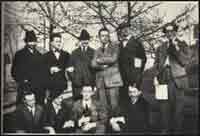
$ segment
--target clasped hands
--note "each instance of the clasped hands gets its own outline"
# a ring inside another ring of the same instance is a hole
[[[113,130],[116,131],[120,131],[121,129],[118,123],[119,122],[123,123],[124,125],[125,123],[125,119],[122,115],[121,117],[113,117],[110,119],[110,123],[112,127]]]
[[[89,117],[82,116],[79,120],[78,122],[78,126],[81,127],[82,130],[84,131],[88,131],[93,128],[96,127],[96,123],[94,122],[90,122],[91,118]]]
[[[58,66],[53,66],[50,68],[50,72],[51,74],[56,73],[60,71],[61,71],[61,67],[60,69]],[[65,71],[72,72],[74,71],[74,67],[72,66],[65,69],[67,70]]]

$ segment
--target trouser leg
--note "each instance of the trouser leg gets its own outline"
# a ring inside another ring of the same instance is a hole
[[[118,113],[119,103],[119,88],[117,87],[113,88],[110,88],[107,90],[109,94],[109,98],[108,98],[110,102],[111,112],[114,113]]]

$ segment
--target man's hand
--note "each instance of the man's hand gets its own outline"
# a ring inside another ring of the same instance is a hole
[[[154,86],[160,85],[159,84],[157,77],[154,77]]]
[[[72,65],[70,68],[69,66],[66,70],[66,71],[71,72],[75,71],[74,70],[74,67]]]
[[[78,125],[80,127],[81,127],[83,123],[88,123],[90,121],[90,117],[88,117],[82,116],[80,120],[79,118]]]
[[[96,123],[94,121],[93,123],[89,123],[85,124],[82,128],[83,131],[88,131],[93,128],[96,127]]]
[[[113,130],[118,132],[122,130],[121,129],[119,125],[115,119],[116,118],[111,118],[110,120],[110,124]]]
[[[44,129],[49,131],[49,134],[56,134],[56,133],[54,128],[50,126],[46,126],[45,128],[44,126]]]
[[[51,74],[59,72],[61,69],[56,66],[54,66],[50,68],[50,72]]]
[[[75,125],[74,121],[70,120],[68,121],[66,121],[63,126],[63,128],[65,128],[74,127]]]
[[[115,120],[113,121],[119,122],[123,122],[121,123],[125,124],[125,119],[122,115],[122,117],[118,117],[114,118]]]

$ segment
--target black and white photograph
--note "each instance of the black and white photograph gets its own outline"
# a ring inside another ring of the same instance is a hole
[[[1,8],[1,129],[1,135],[69,135],[168,135],[178,134],[191,135],[198,135],[199,105],[199,1],[131,1],[126,1],[1,1]]]

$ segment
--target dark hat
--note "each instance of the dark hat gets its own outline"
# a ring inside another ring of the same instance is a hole
[[[79,39],[80,40],[90,40],[90,36],[88,32],[86,31],[88,30],[83,29],[81,32]]]
[[[37,38],[33,30],[29,31],[28,30],[25,32],[25,36],[24,41],[27,42],[37,42]]]
[[[173,31],[177,32],[178,31],[178,27],[175,23],[171,23],[167,25],[163,28],[163,33],[165,33],[169,31]]]

